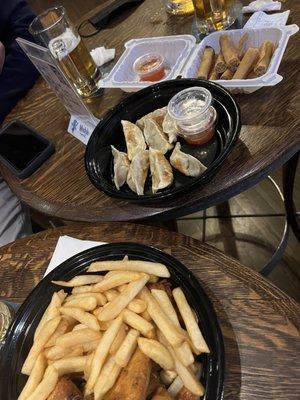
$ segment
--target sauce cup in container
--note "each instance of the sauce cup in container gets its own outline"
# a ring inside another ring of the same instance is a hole
[[[140,57],[134,62],[133,67],[134,71],[139,77],[139,81],[152,81],[154,82],[159,81],[165,77],[165,71],[164,60],[163,56],[158,53],[149,53]]]
[[[208,89],[197,87],[192,87],[181,91],[174,96],[170,101],[168,105],[168,112],[170,116],[176,123],[178,130],[178,134],[183,137],[188,144],[199,146],[206,143],[214,137],[217,113],[215,109],[212,105],[212,96]]]

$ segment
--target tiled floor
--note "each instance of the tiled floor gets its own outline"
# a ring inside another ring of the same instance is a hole
[[[270,181],[264,180],[255,187],[229,200],[230,212],[233,218],[228,218],[228,210],[219,210],[215,207],[206,210],[206,219],[203,211],[178,220],[178,228],[180,232],[198,239],[202,241],[205,234],[205,241],[238,259],[245,265],[259,271],[270,258],[280,242],[285,223],[283,203]],[[290,232],[288,244],[283,258],[276,268],[268,278],[291,296],[300,301],[300,245],[294,235]],[[295,187],[295,201],[300,211],[300,168],[298,168]],[[281,173],[279,172],[272,176],[280,184]],[[282,214],[277,216],[274,214]]]

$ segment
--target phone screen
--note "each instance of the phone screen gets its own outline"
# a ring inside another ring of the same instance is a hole
[[[35,135],[31,129],[17,122],[14,122],[7,127],[0,136],[0,155],[4,158],[11,164],[19,171],[23,171],[36,158],[47,148],[48,144],[40,139]]]

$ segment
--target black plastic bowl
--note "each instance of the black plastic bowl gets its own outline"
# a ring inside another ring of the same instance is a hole
[[[96,127],[87,145],[85,156],[85,165],[87,173],[91,181],[96,187],[110,196],[137,202],[146,202],[150,203],[177,196],[210,181],[221,166],[232,149],[241,129],[240,110],[232,95],[221,86],[209,81],[194,79],[177,79],[153,85],[129,96],[110,111]],[[180,91],[193,86],[206,87],[212,94],[214,104],[218,117],[214,139],[202,146],[190,146],[180,139],[183,151],[192,155],[199,159],[208,169],[197,178],[188,177],[173,169],[174,177],[173,185],[154,194],[151,191],[151,179],[148,175],[145,186],[145,194],[141,197],[131,191],[126,183],[118,191],[113,182],[113,159],[110,146],[114,145],[117,149],[126,152],[126,147],[121,120],[128,120],[135,123],[137,119],[156,109],[166,106],[172,97]]]
[[[0,400],[16,400],[26,381],[26,377],[20,373],[24,361],[32,344],[34,332],[53,294],[59,287],[51,283],[52,280],[68,280],[77,275],[84,273],[91,262],[98,260],[111,260],[122,259],[126,254],[131,259],[145,260],[163,263],[168,267],[171,275],[171,282],[176,286],[181,286],[190,304],[194,309],[197,315],[202,332],[211,352],[200,356],[200,360],[203,364],[203,370],[201,380],[206,389],[204,400],[221,400],[223,393],[224,371],[224,348],[222,334],[212,305],[203,289],[193,274],[183,265],[170,255],[151,247],[133,243],[116,243],[99,246],[85,251],[65,261],[42,280],[31,293],[20,308],[7,336],[6,342],[1,355],[0,366]]]

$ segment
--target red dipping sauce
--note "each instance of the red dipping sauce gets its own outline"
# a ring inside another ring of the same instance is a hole
[[[160,54],[156,53],[149,53],[140,57],[134,62],[133,67],[134,70],[139,77],[139,81],[152,81],[154,82],[159,81],[164,78],[165,74],[164,59]]]

